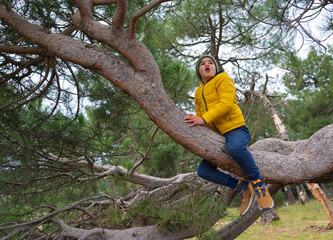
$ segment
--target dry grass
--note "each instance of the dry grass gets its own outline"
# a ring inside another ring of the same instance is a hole
[[[333,240],[333,230],[328,229],[327,227],[329,223],[328,216],[319,201],[313,200],[304,205],[296,204],[279,208],[276,211],[280,218],[280,221],[274,221],[271,223],[266,225],[258,224],[260,218],[236,239],[239,240],[252,240],[257,239],[282,240],[286,239],[299,240],[312,240],[316,239],[329,240]],[[219,223],[226,224],[226,221],[231,221],[238,217],[238,208],[228,208],[228,217]]]
[[[259,240],[263,239],[268,240],[313,240],[317,239],[324,240],[333,240],[333,230],[328,229],[327,227],[329,223],[328,216],[320,202],[313,200],[303,205],[297,204],[281,207],[275,211],[280,217],[280,221],[274,221],[266,225],[259,224],[260,218],[238,237],[237,240]],[[239,216],[239,208],[228,208],[228,216],[216,224],[214,228],[218,229],[222,227]],[[199,238],[192,238],[188,240],[195,240]]]

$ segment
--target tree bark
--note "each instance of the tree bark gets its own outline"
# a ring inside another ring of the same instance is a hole
[[[300,191],[301,193],[300,187],[298,184],[296,187],[297,195],[300,205],[302,203],[301,196]]]
[[[288,195],[289,204],[294,204],[295,202],[295,198],[290,186],[286,186],[287,195]]]
[[[304,191],[305,199],[307,202],[311,200],[310,199],[308,195],[306,190],[305,189],[303,184],[299,185],[301,186],[302,191]]]
[[[308,188],[310,189],[315,198],[319,201],[320,201],[323,206],[329,217],[329,220],[330,222],[328,226],[332,228],[333,228],[333,208],[325,193],[322,190],[317,183],[307,183]]]

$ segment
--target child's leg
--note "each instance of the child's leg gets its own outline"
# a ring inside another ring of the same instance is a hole
[[[199,167],[197,172],[200,177],[209,181],[222,185],[227,186],[233,189],[235,188],[238,182],[238,180],[227,174],[218,170],[216,166],[208,161],[203,159],[199,166]]]
[[[270,195],[268,191],[263,177],[261,176],[257,166],[253,159],[251,154],[246,147],[250,141],[250,136],[249,131],[245,125],[239,128],[226,133],[224,135],[226,138],[226,147],[228,152],[238,164],[242,169],[250,180],[250,192],[254,191],[257,199],[258,205],[261,210],[266,210],[270,209],[274,206],[274,202]],[[248,198],[253,194],[247,194]]]
[[[251,139],[249,131],[245,125],[241,127],[233,130],[224,134],[226,138],[226,147],[228,152],[238,164],[242,169],[250,180],[253,180],[258,178],[260,174],[259,170],[256,164],[246,146],[248,145]]]
[[[221,185],[224,185],[236,190],[240,198],[241,202],[240,214],[243,216],[249,209],[253,201],[254,197],[253,193],[250,191],[249,187],[249,183],[242,180],[238,180],[226,173],[219,171],[215,165],[205,160],[202,160],[201,164],[199,166],[198,171],[198,175],[202,178]]]

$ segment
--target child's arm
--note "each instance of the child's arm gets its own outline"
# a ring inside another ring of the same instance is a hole
[[[192,124],[188,126],[191,127],[197,125],[204,125],[205,123],[203,119],[203,118],[196,116],[193,114],[188,114],[190,115],[186,115],[184,118],[186,123],[192,123]]]

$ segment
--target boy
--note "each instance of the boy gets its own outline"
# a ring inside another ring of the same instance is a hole
[[[205,125],[226,138],[226,147],[228,152],[238,164],[246,174],[249,181],[244,179],[238,180],[232,176],[218,170],[216,166],[206,160],[203,159],[198,168],[198,174],[201,178],[223,185],[230,187],[236,190],[240,197],[241,202],[240,215],[244,216],[249,209],[256,195],[259,210],[267,210],[273,208],[274,204],[273,200],[270,195],[264,182],[264,178],[261,176],[258,168],[246,146],[250,143],[250,134],[245,122],[242,112],[237,104],[236,93],[236,89],[232,80],[225,71],[218,72],[218,66],[216,61],[211,55],[203,55],[198,60],[196,66],[196,71],[198,78],[202,81],[195,94],[196,115],[190,114],[184,117],[186,123],[190,123],[190,127],[197,125]]]

